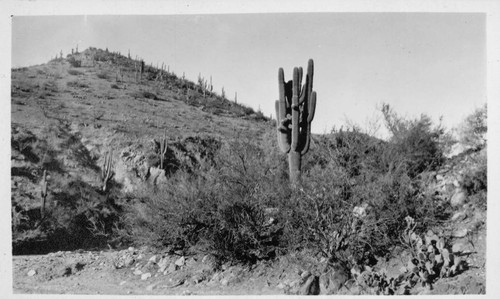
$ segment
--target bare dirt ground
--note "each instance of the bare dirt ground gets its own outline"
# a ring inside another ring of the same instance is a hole
[[[296,294],[304,293],[304,273],[316,274],[315,263],[310,263],[303,257],[284,257],[272,262],[263,261],[251,266],[229,265],[216,266],[209,256],[183,256],[176,253],[155,252],[147,248],[130,248],[121,250],[87,251],[82,250],[52,253],[44,255],[26,255],[13,257],[13,294],[103,294],[126,295],[251,295]],[[486,246],[485,211],[468,211],[464,211],[465,218],[449,223],[442,229],[441,234],[452,236],[453,243],[466,261],[466,269],[452,277],[439,279],[430,287],[416,286],[410,294],[486,294]],[[398,275],[402,265],[406,264],[407,255],[403,252],[399,257],[379,262],[378,268],[386,270],[388,275],[394,277]],[[367,290],[346,286],[338,290],[338,294],[367,294]],[[462,237],[464,231],[468,232]]]

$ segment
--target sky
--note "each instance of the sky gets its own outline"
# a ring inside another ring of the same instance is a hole
[[[237,93],[238,101],[274,117],[274,101],[278,99],[277,73],[280,67],[284,67],[286,80],[290,80],[294,66],[306,67],[309,57],[315,61],[314,89],[318,92],[316,114],[312,127],[313,133],[325,133],[348,122],[359,124],[363,128],[369,127],[369,122],[382,116],[377,109],[384,103],[391,105],[397,113],[413,118],[425,113],[437,123],[441,115],[446,128],[454,127],[467,115],[486,102],[486,13],[345,13],[318,12],[312,13],[205,14],[201,15],[136,15],[16,16],[12,17],[12,68],[45,63],[62,50],[65,55],[78,45],[80,51],[89,47],[101,48],[141,57],[148,63],[169,65],[171,71],[195,81],[199,74],[208,79],[212,76],[215,91],[220,93],[223,86],[229,100]]]

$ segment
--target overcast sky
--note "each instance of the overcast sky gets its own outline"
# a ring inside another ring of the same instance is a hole
[[[92,46],[126,54],[130,48],[132,56],[138,55],[153,64],[165,62],[179,76],[184,72],[194,82],[200,72],[206,79],[212,76],[217,93],[224,87],[227,97],[231,99],[238,93],[238,101],[261,110],[268,116],[274,114],[274,102],[278,97],[277,73],[279,67],[284,67],[286,80],[290,79],[294,65],[306,68],[309,57],[315,60],[314,88],[318,94],[317,110],[312,132],[323,133],[350,120],[364,126],[367,120],[378,114],[376,109],[382,102],[389,103],[397,112],[411,117],[426,113],[436,121],[442,114],[446,127],[454,126],[474,109],[486,102],[486,14],[474,13],[295,13],[263,14],[250,14],[135,16],[41,16],[12,17],[12,67],[44,63],[62,50],[65,55],[78,44],[80,51]]]

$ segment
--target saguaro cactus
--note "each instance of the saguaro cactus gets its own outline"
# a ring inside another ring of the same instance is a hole
[[[46,170],[44,170],[42,180],[40,184],[41,186],[41,199],[42,199],[40,212],[41,214],[41,218],[43,218],[45,213],[45,210],[46,198],[48,194],[48,185],[46,175]]]
[[[113,168],[112,155],[112,150],[108,152],[107,152],[105,156],[104,162],[101,171],[101,176],[103,183],[102,189],[105,193],[107,191],[107,187],[110,179],[113,177],[114,173],[112,169]]]
[[[164,165],[165,153],[166,155],[168,145],[167,142],[166,132],[165,131],[163,138],[161,138],[159,143],[160,145],[159,153],[160,159],[160,169],[163,169]]]
[[[295,67],[293,71],[293,80],[286,82],[284,80],[284,72],[282,68],[279,69],[278,79],[279,83],[279,100],[275,102],[277,122],[277,131],[278,143],[281,151],[288,154],[290,179],[293,185],[300,181],[302,156],[308,152],[310,146],[311,128],[311,123],[314,117],[316,102],[316,92],[313,91],[313,80],[314,64],[311,58],[308,63],[308,67],[304,85],[301,88],[301,83],[304,69]]]

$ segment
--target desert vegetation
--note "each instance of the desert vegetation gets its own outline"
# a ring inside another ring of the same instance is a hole
[[[443,169],[465,157],[469,159],[455,187],[463,191],[468,204],[484,214],[487,208],[486,105],[466,118],[455,135],[425,115],[415,118],[402,117],[387,104],[382,105],[378,114],[391,135],[383,140],[366,134],[359,126],[349,125],[322,135],[310,134],[317,97],[312,88],[313,62],[309,62],[305,83],[301,89],[302,68],[295,68],[291,83],[285,83],[283,69],[278,70],[280,98],[276,105],[278,119],[274,122],[248,107],[229,100],[213,91],[212,79],[206,80],[200,73],[197,84],[179,77],[164,66],[155,68],[141,60],[104,50],[91,49],[50,60],[49,64],[70,80],[47,79],[44,85],[30,85],[18,77],[23,70],[13,70],[13,107],[25,107],[19,101],[45,107],[39,120],[47,124],[41,131],[14,113],[11,135],[13,189],[12,208],[13,251],[17,254],[84,248],[122,248],[142,245],[183,255],[210,254],[218,265],[229,264],[254,265],[300,254],[312,258],[318,279],[308,282],[320,284],[323,293],[337,293],[342,288],[352,294],[410,294],[417,286],[431,289],[438,281],[467,271],[468,265],[460,250],[453,248],[453,236],[444,228],[462,207],[454,202],[447,183],[438,184]],[[165,127],[153,112],[130,109],[126,122],[120,122],[118,113],[109,108],[97,109],[98,105],[111,104],[122,96],[120,107],[140,102],[142,109],[158,110],[161,105],[182,105],[179,116],[195,106],[196,118],[206,128],[212,122],[243,118],[249,127],[258,127],[258,133],[235,132],[231,135],[212,135],[195,131],[189,135],[168,136],[175,127]],[[397,275],[390,275],[379,265],[398,256],[404,256],[404,266]],[[60,111],[87,100],[93,109],[70,118]],[[65,97],[72,96],[75,102],[56,107],[56,93],[66,88]],[[446,157],[454,144],[461,144],[469,150],[453,158]],[[109,95],[91,94],[102,81]],[[346,276],[341,279],[327,278],[332,269]],[[51,93],[33,99],[32,95],[51,87]],[[484,222],[475,224],[476,232],[484,227]],[[97,111],[106,111],[96,118]]]

